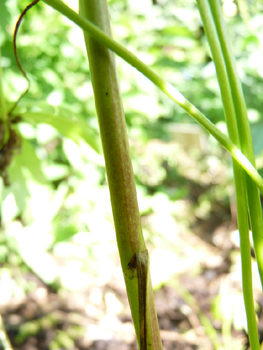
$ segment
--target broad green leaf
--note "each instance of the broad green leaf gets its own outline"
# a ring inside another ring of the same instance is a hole
[[[42,170],[41,160],[38,158],[32,145],[25,139],[23,139],[22,144],[21,154],[17,156],[18,157],[22,167],[27,169],[31,174],[36,181],[43,184],[46,184],[47,182],[46,176],[45,176],[43,171]]]
[[[174,26],[169,26],[165,27],[161,30],[158,31],[158,34],[163,37],[166,36],[175,37],[173,36],[182,37],[192,37],[193,35],[189,29],[189,28],[182,26],[176,25],[172,25]]]
[[[100,148],[98,144],[98,137],[94,131],[83,121],[79,120],[68,119],[63,116],[59,114],[51,114],[43,112],[26,112],[21,114],[21,116],[25,121],[33,123],[44,123],[48,124],[52,126],[56,129],[64,136],[71,139],[77,143],[79,143],[79,139],[81,138],[91,147],[98,153],[100,153]]]
[[[25,175],[21,168],[22,166],[22,161],[21,156],[15,156],[8,170],[10,185],[10,187],[6,188],[4,191],[4,198],[10,191],[14,195],[17,206],[22,213],[25,209],[27,203],[27,199],[31,196],[30,195],[27,185],[27,180]]]
[[[72,237],[79,232],[76,226],[72,224],[72,225],[67,226],[65,227],[61,227],[56,230],[56,233],[54,239],[53,245],[54,245],[60,242],[67,240]]]
[[[28,178],[25,169],[29,172],[36,181],[42,184],[46,184],[47,180],[42,170],[41,160],[37,157],[33,148],[30,143],[25,139],[23,139],[20,154],[14,154],[12,162],[8,170],[10,185],[6,190],[5,188],[6,195],[10,192],[14,194],[15,200],[18,207],[21,212],[23,212],[26,206],[27,200],[30,196],[30,193],[28,189],[27,182]]]

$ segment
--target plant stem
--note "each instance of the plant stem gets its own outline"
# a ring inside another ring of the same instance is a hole
[[[240,238],[241,265],[242,273],[242,286],[244,302],[246,312],[248,331],[249,340],[250,342],[251,350],[260,350],[259,343],[256,316],[255,311],[253,293],[252,271],[251,266],[251,256],[249,234],[249,227],[247,207],[246,192],[246,187],[245,176],[244,172],[238,164],[233,160],[233,168],[235,176],[235,186],[237,206],[237,212],[238,226]]]
[[[174,87],[171,84],[167,83],[133,54],[123,46],[115,41],[108,35],[107,35],[92,23],[76,13],[60,1],[58,0],[42,0],[46,3],[67,17],[85,31],[93,38],[103,45],[107,47],[118,55],[148,78],[154,84],[170,98],[180,106],[222,145],[241,166],[256,184],[263,194],[263,180],[255,168],[239,149],[230,141],[228,137],[224,134],[206,117],[193,105]]]
[[[0,113],[0,121],[3,125],[3,133],[4,133],[2,141],[0,138],[0,148],[5,144],[9,137],[8,118],[6,103],[3,90],[2,78],[3,74],[1,63],[1,46],[0,48],[0,102],[2,109],[2,113]],[[1,129],[0,131],[1,133]]]
[[[140,217],[137,201],[137,196],[132,166],[130,156],[130,152],[125,120],[121,98],[113,53],[103,46],[85,34],[85,39],[89,61],[92,84],[94,92],[95,101],[99,124],[108,180],[110,189],[113,214],[116,221],[117,236],[122,240],[117,243],[122,246],[120,250],[122,266],[126,268],[133,254],[146,249],[142,233]],[[105,0],[93,0],[85,1],[80,0],[80,10],[82,14],[86,16],[108,33],[110,33],[110,27]]]
[[[140,214],[137,201],[136,189],[131,160],[125,119],[115,63],[115,56],[113,52],[84,32],[85,41],[89,60],[91,77],[100,129],[110,193],[118,246],[124,275],[127,271],[129,264],[134,256],[139,257],[141,252],[147,251],[142,232]],[[126,287],[135,327],[137,338],[139,344],[147,344],[145,349],[161,350],[162,348],[150,277],[146,277],[147,273],[143,273],[145,281],[138,276],[142,269],[137,269],[137,278],[125,278]],[[110,36],[111,33],[107,2],[106,0],[79,0],[80,12],[104,31]],[[146,338],[142,339],[141,325],[147,324]],[[145,282],[144,292],[148,294],[142,296],[140,290],[141,282]],[[146,313],[143,320],[140,313],[141,305]],[[143,268],[148,269],[148,265],[144,264]],[[144,299],[144,306],[139,302]],[[141,281],[139,286],[137,280]]]
[[[254,165],[254,159],[252,142],[244,99],[240,82],[235,66],[235,60],[232,53],[225,23],[224,23],[220,7],[218,0],[198,0],[198,5],[215,65],[222,98],[226,121],[230,138],[235,145],[239,146],[245,143],[250,143],[250,146],[243,146],[246,154]],[[247,196],[250,196],[247,189],[248,182],[246,178],[247,177],[242,168],[233,159],[233,168],[237,203],[238,225],[240,237],[241,258],[242,268],[242,280],[244,301],[247,317],[248,330],[250,343],[252,350],[259,350],[259,343],[254,305],[251,264],[251,258],[249,236],[249,227],[247,205]],[[262,213],[256,221],[260,223]],[[239,115],[242,114],[242,119],[238,120]],[[252,197],[255,199],[255,192]]]
[[[4,350],[13,350],[13,348],[10,341],[5,329],[4,323],[1,314],[0,316],[0,342],[2,345]]]
[[[232,96],[231,100],[233,104],[234,111],[234,115],[233,117],[236,122],[242,152],[249,160],[254,167],[255,165],[255,158],[253,149],[253,145],[248,116],[241,84],[236,67],[234,55],[233,55],[229,38],[219,2],[210,0],[211,13],[214,19],[216,29],[225,66],[231,92],[232,93],[226,97]],[[262,235],[263,229],[262,210],[258,188],[250,178],[246,176],[245,178],[246,182],[248,203],[249,212],[255,251],[262,288],[263,288],[263,242]],[[219,75],[222,76],[221,70]]]

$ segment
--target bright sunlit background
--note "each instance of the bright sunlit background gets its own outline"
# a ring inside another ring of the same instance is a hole
[[[41,1],[28,12],[21,26],[17,40],[18,55],[31,83],[30,90],[13,113],[12,129],[16,131],[14,143],[9,152],[0,151],[0,164],[2,172],[8,158],[11,162],[4,181],[0,180],[1,200],[0,255],[0,310],[3,316],[7,332],[15,349],[32,350],[83,349],[137,349],[117,248],[109,194],[100,140],[88,63],[81,30]],[[236,213],[230,156],[184,112],[132,67],[117,57],[117,62],[144,233],[151,260],[152,283],[156,291],[156,303],[164,349],[215,349],[218,341],[222,342],[223,349],[246,349],[245,319],[241,291],[239,245],[236,224]],[[222,131],[226,131],[221,101],[214,68],[195,1],[158,0],[155,6],[151,0],[109,0],[113,37],[123,44],[177,89],[219,127]],[[259,171],[263,174],[263,121],[262,117],[263,75],[263,1],[224,0],[222,6],[229,29],[246,99]],[[30,2],[26,0],[0,0],[0,30],[2,86],[8,111],[28,85],[16,65],[12,44],[12,34],[19,15]],[[258,313],[263,304],[256,268],[253,267]],[[77,1],[67,0],[68,5],[77,11]],[[208,317],[211,323],[204,324],[200,315]],[[5,109],[2,102],[0,113]]]

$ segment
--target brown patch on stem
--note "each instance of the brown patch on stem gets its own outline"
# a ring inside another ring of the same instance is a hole
[[[8,125],[9,137],[7,141],[4,145],[1,146],[0,153],[0,175],[3,179],[4,183],[5,186],[9,186],[10,184],[7,171],[6,170],[7,168],[10,164],[14,155],[15,154],[20,153],[21,145],[21,138],[19,134],[12,128],[12,124],[18,122],[22,119],[19,117],[17,117],[11,121],[8,118]],[[5,128],[2,122],[0,120],[0,140],[4,139]]]

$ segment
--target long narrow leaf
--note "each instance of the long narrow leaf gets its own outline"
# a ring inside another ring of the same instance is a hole
[[[106,46],[134,67],[144,75],[151,81],[170,98],[180,106],[222,145],[241,166],[256,184],[263,194],[263,180],[255,168],[239,149],[207,118],[193,105],[174,87],[168,83],[167,83],[146,65],[133,54],[123,46],[115,41],[113,39],[98,28],[91,22],[80,16],[59,0],[42,0],[46,3],[67,17],[100,43]]]

